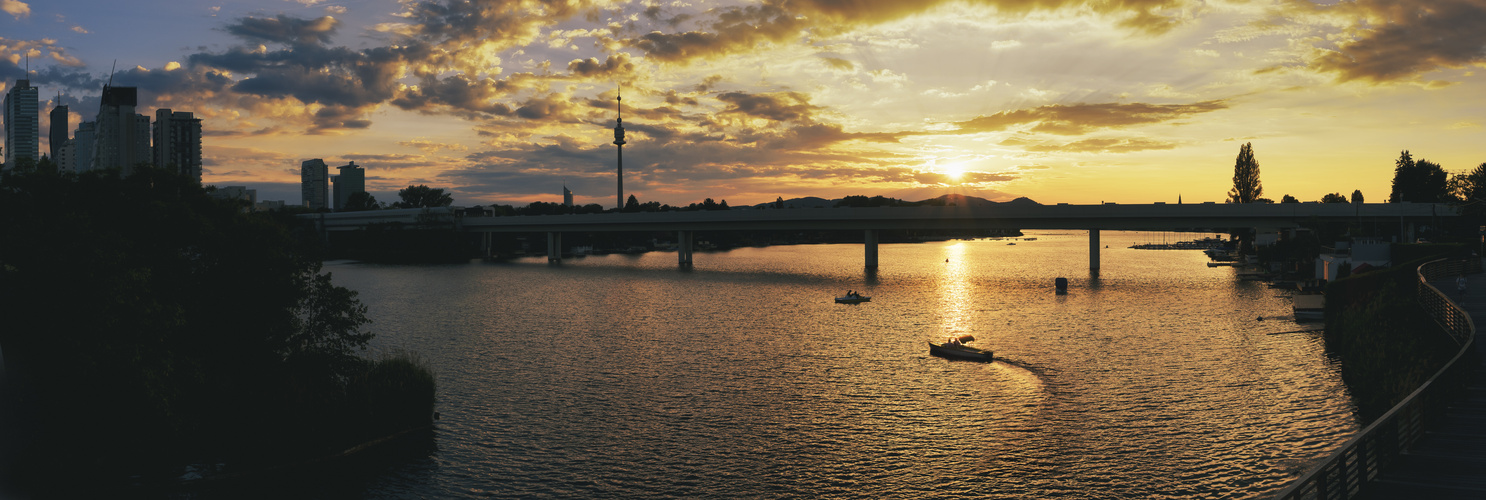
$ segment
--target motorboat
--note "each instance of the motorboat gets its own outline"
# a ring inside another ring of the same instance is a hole
[[[989,362],[993,360],[993,351],[969,346],[965,344],[976,340],[971,334],[948,337],[943,343],[927,342],[930,354],[948,358],[965,359]]]
[[[859,295],[860,294],[852,294],[847,296],[837,297],[834,299],[836,303],[851,304],[857,304],[870,301],[871,297]]]

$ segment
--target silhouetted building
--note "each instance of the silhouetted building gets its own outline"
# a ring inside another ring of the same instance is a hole
[[[194,117],[191,112],[174,112],[168,108],[157,109],[153,130],[153,165],[171,170],[200,182],[202,173],[202,155],[201,120]]]
[[[240,212],[251,212],[257,204],[256,193],[256,189],[249,189],[244,186],[225,186],[217,188],[209,194],[215,198],[225,200],[234,200],[240,202]]]
[[[136,165],[152,161],[150,142],[151,137],[149,117],[134,113],[137,102],[137,89],[133,87],[115,87],[104,85],[99,111],[96,121],[93,155],[90,162],[90,169],[119,169],[122,175],[130,175]]]
[[[69,107],[60,104],[60,96],[58,96],[57,102],[49,113],[49,145],[50,155],[55,162],[61,156],[64,145],[69,142]]]
[[[39,158],[39,126],[38,87],[32,87],[27,79],[19,79],[6,94],[3,102],[5,126],[5,145],[3,149],[5,168],[14,168],[18,159],[27,158],[34,162]]]
[[[571,208],[575,205],[574,204],[573,193],[565,186],[563,186],[563,202],[564,206]]]
[[[301,178],[302,200],[303,206],[316,210],[329,208],[329,183],[328,166],[323,159],[312,159],[301,162]]]
[[[78,127],[74,132],[74,136],[70,143],[72,151],[72,165],[71,170],[77,172],[83,172],[91,170],[95,144],[96,122],[90,121],[80,122]]]
[[[355,165],[351,160],[348,165],[339,167],[339,174],[333,178],[334,202],[334,211],[340,211],[345,207],[351,194],[365,191],[365,174],[363,168]]]
[[[77,172],[76,155],[77,157],[76,144],[70,140],[64,140],[60,147],[56,147],[52,148],[54,153],[52,158],[60,172]]]

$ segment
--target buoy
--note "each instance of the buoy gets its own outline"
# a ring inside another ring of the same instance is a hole
[[[1055,285],[1056,293],[1061,294],[1067,294],[1068,282],[1067,278],[1063,277],[1059,277],[1055,279]]]
[[[433,415],[433,420],[439,420],[440,418],[440,413],[438,412],[434,412]]]

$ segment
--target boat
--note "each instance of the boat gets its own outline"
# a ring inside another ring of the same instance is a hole
[[[837,297],[834,299],[836,303],[853,304],[857,304],[870,301],[872,297],[857,295],[847,295],[849,296]]]
[[[1293,312],[1295,320],[1319,320],[1324,319],[1325,314],[1325,296],[1320,294],[1297,294],[1293,296]]]
[[[966,334],[947,338],[945,342],[939,343],[928,341],[929,354],[948,358],[965,359],[989,362],[993,360],[993,351],[964,345],[975,340],[974,336]]]

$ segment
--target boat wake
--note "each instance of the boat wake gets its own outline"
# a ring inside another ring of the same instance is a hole
[[[1045,391],[1051,386],[1049,373],[1057,373],[1057,369],[1038,366],[1021,360],[1001,356],[997,356],[995,360],[1015,371],[1024,373],[1026,378],[1032,380],[1039,389]]]

